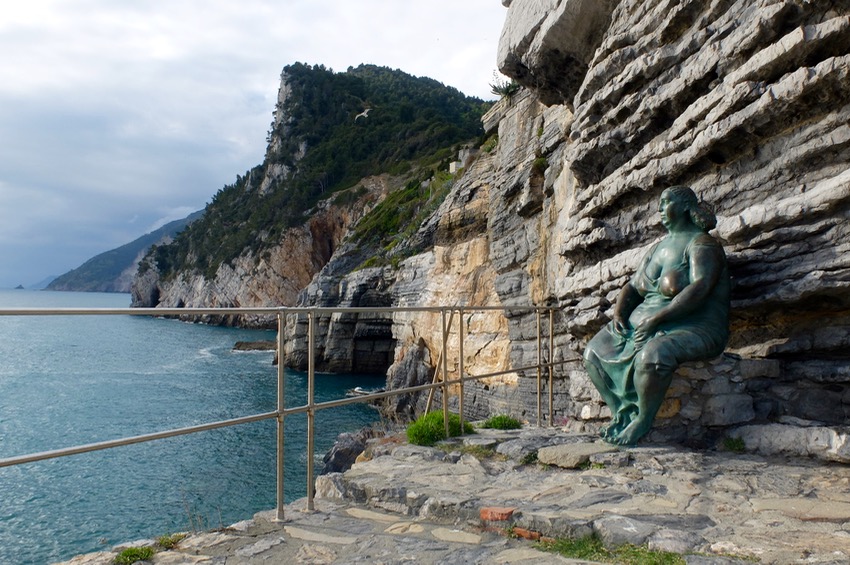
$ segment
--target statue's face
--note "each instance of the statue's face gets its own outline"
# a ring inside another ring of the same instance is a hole
[[[662,225],[669,231],[680,225],[684,221],[688,219],[687,211],[681,199],[669,190],[665,190],[662,194],[659,203],[659,212],[661,216]]]

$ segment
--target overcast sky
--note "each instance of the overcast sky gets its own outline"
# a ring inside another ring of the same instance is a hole
[[[93,256],[129,242],[171,220],[202,208],[219,189],[262,161],[282,68],[293,61],[324,65],[339,72],[365,62],[400,69],[413,75],[430,77],[470,95],[490,99],[499,36],[507,12],[499,0],[125,0],[34,0],[6,3],[0,25],[0,288],[28,286],[75,268]]]

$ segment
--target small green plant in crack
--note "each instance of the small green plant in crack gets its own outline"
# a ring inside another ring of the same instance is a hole
[[[183,533],[175,533],[170,535],[164,535],[157,538],[157,544],[164,549],[169,550],[174,548],[181,541],[187,537],[187,534]]]
[[[154,548],[148,546],[143,547],[132,547],[122,550],[115,558],[114,562],[118,565],[130,565],[139,561],[149,561],[153,556],[155,552]]]
[[[532,163],[532,175],[542,175],[548,166],[548,161],[546,157],[541,156],[536,158]]]
[[[738,453],[745,453],[745,443],[743,439],[739,437],[726,437],[723,441],[723,448],[727,451]]]
[[[509,99],[520,90],[520,85],[515,80],[511,79],[500,80],[494,72],[494,82],[490,84],[491,90],[492,93],[501,97],[506,97]]]
[[[485,153],[491,153],[495,149],[498,144],[498,135],[493,135],[484,142],[481,148]]]
[[[520,461],[521,465],[530,465],[534,464],[538,462],[538,451],[533,451],[524,455]]]
[[[481,459],[496,458],[497,456],[502,457],[501,455],[496,453],[494,449],[490,447],[478,446],[470,445],[472,446],[464,446],[460,449],[461,453],[471,455],[479,460]]]
[[[588,460],[579,466],[579,469],[584,471],[585,470],[600,469],[604,469],[605,465],[601,463],[595,463]]]

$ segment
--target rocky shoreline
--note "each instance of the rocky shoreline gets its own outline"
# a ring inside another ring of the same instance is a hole
[[[719,449],[698,450],[656,445],[617,449],[586,435],[569,433],[557,428],[526,428],[514,431],[483,430],[434,448],[409,445],[400,437],[369,440],[368,448],[350,470],[318,477],[316,513],[304,513],[304,500],[287,506],[285,523],[274,523],[269,512],[216,532],[192,533],[173,549],[155,554],[154,563],[244,563],[275,562],[298,563],[450,563],[567,563],[562,558],[539,552],[532,541],[545,537],[578,537],[594,533],[610,546],[626,543],[646,544],[652,549],[680,553],[690,565],[749,563],[811,563],[836,565],[850,561],[850,466],[804,458],[762,456]],[[112,551],[76,557],[66,564],[107,564],[114,558],[121,545]]]
[[[276,351],[277,343],[272,340],[261,340],[257,341],[238,341],[234,344],[233,351]]]

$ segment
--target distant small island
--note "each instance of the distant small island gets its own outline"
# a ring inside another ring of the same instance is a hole
[[[23,290],[26,288],[22,285],[20,284],[13,289],[17,290]]]

